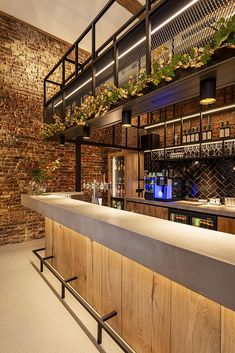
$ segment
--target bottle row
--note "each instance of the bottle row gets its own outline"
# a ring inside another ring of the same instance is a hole
[[[119,159],[114,162],[114,170],[117,171],[124,171],[125,169],[123,158],[121,159]]]
[[[194,127],[191,129],[184,129],[183,135],[182,138],[182,144],[199,142],[200,140],[204,141],[208,141],[212,140],[213,132],[211,124],[208,124],[208,126],[204,125],[201,133],[199,127]],[[219,133],[219,137],[222,138],[228,138],[230,137],[230,133],[231,127],[229,126],[229,122],[227,121],[226,123],[222,121]],[[174,145],[179,145],[180,143],[180,139],[176,132],[174,138]]]
[[[115,185],[115,190],[114,188],[113,195],[111,196],[116,197],[120,197],[120,198],[124,197],[125,193],[124,185]]]

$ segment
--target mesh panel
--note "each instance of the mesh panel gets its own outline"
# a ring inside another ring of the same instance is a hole
[[[186,53],[190,51],[192,47],[198,47],[203,46],[211,41],[213,36],[214,30],[211,28],[220,17],[230,17],[234,10],[234,3],[230,0],[206,0],[208,1],[201,0],[193,5],[152,35],[152,50],[164,44],[165,44],[175,53]]]
[[[234,12],[234,0],[200,0],[164,25],[160,26],[172,17],[191,2],[188,0],[180,0],[182,1],[169,0],[164,3],[163,6],[153,12],[150,17],[152,28],[151,47],[152,57],[158,48],[164,43],[172,53],[187,53],[194,47],[198,47],[203,46],[211,41],[214,31],[212,27],[219,18],[224,17],[230,17]],[[140,69],[145,67],[146,55],[145,30],[145,22],[142,21],[122,38],[118,43],[119,55],[119,69],[118,74],[119,86],[125,86],[131,74],[135,79],[139,76]],[[68,110],[70,106],[75,103],[79,105],[86,95],[91,94],[91,79],[92,73],[89,67],[66,89],[66,107]],[[113,60],[113,49],[111,48],[99,58],[95,65],[97,74],[96,77],[96,88],[107,81],[114,82],[114,64],[109,65]],[[48,118],[50,121],[51,111]],[[46,112],[46,121],[47,119],[47,110]],[[71,94],[75,89],[75,93]]]

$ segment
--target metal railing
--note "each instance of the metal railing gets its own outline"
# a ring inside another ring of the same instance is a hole
[[[45,248],[40,248],[32,251],[36,257],[40,260],[40,272],[43,272],[44,264],[56,278],[60,281],[61,285],[61,298],[65,300],[65,289],[67,289],[70,293],[86,310],[93,318],[97,323],[97,343],[102,345],[102,330],[104,330],[125,353],[136,353],[106,322],[119,314],[115,310],[102,317],[81,297],[69,283],[75,280],[79,280],[77,276],[74,276],[68,279],[64,279],[53,267],[47,260],[55,257],[52,255],[43,257],[38,253],[45,250]]]
[[[140,68],[144,68],[148,74],[151,70],[151,64],[152,56],[161,45],[167,46],[172,54],[189,52],[193,46],[203,46],[210,41],[214,33],[213,24],[221,17],[229,17],[234,11],[232,0],[185,0],[179,1],[165,0],[155,3],[151,0],[146,0],[145,5],[97,49],[96,44],[96,37],[97,25],[116,0],[110,0],[54,67],[46,76],[44,80],[44,93],[45,121],[50,122],[54,113],[64,117],[67,110],[71,110],[73,104],[80,105],[86,95],[91,94],[95,95],[97,89],[102,83],[111,81],[117,86],[124,86],[130,74],[138,76]],[[90,33],[92,53],[83,63],[79,63],[79,46],[81,42]],[[59,91],[47,99],[48,84],[59,87]],[[66,74],[66,62],[73,66],[73,70]],[[59,73],[58,79],[53,77],[58,69]],[[69,56],[74,55],[73,59]]]

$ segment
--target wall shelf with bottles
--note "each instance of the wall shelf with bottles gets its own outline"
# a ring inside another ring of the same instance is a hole
[[[195,144],[189,144],[183,145],[157,149],[145,151],[145,153],[151,152],[151,160],[168,160],[189,159],[208,158],[213,157],[211,158],[231,157],[235,156],[235,139],[224,139],[222,140],[202,142]]]
[[[210,109],[186,116],[169,120],[165,120],[145,127],[146,130],[150,129],[154,129],[154,132],[160,135],[160,147],[152,151],[157,160],[207,157],[211,156],[215,157],[222,156],[233,156],[235,153],[234,147],[235,135],[235,104],[231,104],[222,107]]]

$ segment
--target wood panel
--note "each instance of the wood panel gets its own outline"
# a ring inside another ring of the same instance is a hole
[[[153,272],[142,266],[126,258],[122,257],[122,333],[122,337],[139,353],[146,352],[151,352],[151,340],[150,325],[147,324],[148,319],[147,317],[151,309],[151,298],[153,278]]]
[[[132,202],[127,201],[126,206],[126,210],[130,212],[134,212],[135,210],[135,204],[136,203]]]
[[[102,246],[94,241],[90,241],[87,245],[86,261],[87,267],[87,296],[86,298],[89,303],[100,315],[102,311],[101,294],[101,275],[102,253]]]
[[[152,342],[152,353],[170,353],[170,338],[171,316],[171,298],[172,282],[166,278],[154,272],[153,280],[152,295],[152,308],[151,313],[152,315],[151,320],[152,324],[151,326],[152,330],[151,334]]]
[[[109,320],[109,324],[121,335],[121,255],[105,247],[102,247],[102,284],[101,289],[102,303],[102,307],[101,314],[105,315],[113,311],[117,311],[117,316]]]
[[[235,234],[235,219],[223,217],[217,217],[217,225],[218,231],[226,232],[228,233]]]
[[[150,353],[170,353],[170,326],[171,282],[167,279],[132,261],[126,258],[122,257],[122,336],[137,352]]]
[[[176,283],[172,282],[172,293],[171,316],[171,353],[220,353],[220,305]]]
[[[54,261],[55,267],[64,277],[77,275],[78,280],[72,283],[76,289],[100,315],[104,315],[114,310],[118,311],[118,316],[109,321],[112,327],[139,353],[235,353],[235,312],[222,307],[218,304],[136,263],[74,231],[46,218],[45,225],[47,254],[51,254],[51,248],[55,257]],[[133,203],[136,207],[137,203]]]
[[[235,353],[235,312],[221,306],[221,353]]]
[[[46,217],[45,220],[45,256],[49,256],[53,254],[53,221],[50,219]],[[49,260],[47,261],[51,263],[52,260]]]
[[[155,217],[155,216],[156,210],[155,212],[156,206],[145,204],[143,204],[143,214],[146,215],[150,216]]]
[[[168,208],[164,207],[160,207],[158,206],[156,207],[155,208],[155,217],[168,220]]]
[[[80,295],[85,299],[87,299],[87,253],[90,246],[90,240],[78,233],[72,230],[69,230],[71,239],[71,276],[77,276],[78,280],[71,282],[71,284]]]

